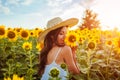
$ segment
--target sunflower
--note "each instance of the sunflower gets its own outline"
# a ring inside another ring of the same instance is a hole
[[[37,48],[39,52],[44,46],[43,42],[40,43],[37,43],[36,49]]]
[[[36,37],[40,36],[38,35],[44,30],[41,29],[37,30],[35,30]]]
[[[5,80],[13,80],[9,77],[5,78],[3,79]]]
[[[88,48],[91,49],[95,49],[96,45],[95,42],[90,41],[88,44]]]
[[[88,40],[91,41],[92,41],[96,44],[100,44],[101,43],[99,38],[97,38],[94,36],[93,35],[92,39]]]
[[[7,30],[14,30],[10,27],[8,27]]]
[[[55,67],[51,69],[49,75],[54,78],[55,78],[56,76],[57,78],[60,73],[59,69],[58,69]]]
[[[19,77],[18,75],[14,74],[12,79],[9,77],[3,79],[5,80],[24,80],[24,77]]]
[[[64,63],[63,63],[59,66],[64,70],[68,69],[67,68],[67,65]]]
[[[20,33],[21,38],[25,39],[26,40],[30,39],[29,38],[29,37],[30,34],[28,30],[21,30]]]
[[[30,32],[30,36],[33,37],[35,37],[35,30],[31,30]]]
[[[35,30],[39,30],[38,26],[37,28],[36,26]]]
[[[17,39],[17,35],[16,31],[11,30],[7,30],[6,36],[9,40],[10,41],[16,41]]]
[[[112,42],[115,48],[119,48],[120,50],[120,37],[112,39]]]
[[[67,34],[65,41],[67,45],[68,45],[72,47],[76,46],[78,41],[78,34],[73,31],[69,31]]]
[[[79,44],[83,44],[86,39],[86,37],[82,35],[79,35],[78,42]]]
[[[114,38],[113,43],[114,47],[114,51],[118,53],[116,54],[120,54],[120,38]]]
[[[14,28],[15,31],[19,34],[22,29],[23,28]]]
[[[5,37],[5,31],[6,33],[5,28],[5,26],[1,25],[3,26],[0,26],[0,39],[4,37]]]
[[[112,40],[108,40],[104,43],[108,46],[112,46],[113,43]]]
[[[13,76],[13,80],[24,80],[24,77],[19,77],[18,75],[14,74]]]
[[[22,46],[23,49],[27,51],[30,51],[32,48],[32,43],[28,42],[24,42]]]

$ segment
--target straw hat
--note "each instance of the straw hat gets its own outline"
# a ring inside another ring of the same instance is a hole
[[[77,24],[78,23],[78,19],[76,18],[71,18],[67,20],[63,21],[60,17],[56,17],[48,21],[46,29],[42,32],[40,34],[38,38],[38,42],[43,41],[45,37],[47,34],[48,33],[53,30],[54,30],[63,26],[66,26],[71,27]]]

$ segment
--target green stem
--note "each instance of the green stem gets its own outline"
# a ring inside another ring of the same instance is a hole
[[[29,50],[29,59],[30,65],[30,69],[32,69],[32,55]],[[32,74],[30,74],[29,78],[30,76],[30,80],[32,80]]]
[[[103,80],[105,80],[104,76],[103,75],[99,69],[98,71],[101,76],[102,76]]]
[[[108,67],[109,61],[109,55],[107,58],[106,69],[106,79],[108,80],[108,73],[107,75],[108,71]]]
[[[90,80],[90,51],[88,51],[87,56],[87,61],[88,69],[87,76],[87,80]]]
[[[108,80],[109,79],[108,68],[111,56],[112,49],[112,45],[109,52],[108,51],[107,61],[106,66],[107,64],[106,71],[106,79]]]
[[[10,78],[10,63],[9,66],[8,71],[8,75]]]

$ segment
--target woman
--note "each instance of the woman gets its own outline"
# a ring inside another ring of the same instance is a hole
[[[74,52],[69,46],[65,45],[64,39],[65,39],[67,31],[67,28],[71,27],[78,23],[78,19],[74,18],[69,19],[65,21],[62,21],[62,19],[58,17],[53,19],[49,21],[48,22],[47,28],[48,27],[45,31],[41,33],[38,39],[40,41],[44,40],[44,48],[41,50],[40,55],[40,59],[39,72],[41,76],[42,74],[42,76],[41,80],[48,80],[50,77],[50,70],[55,67],[60,71],[59,77],[63,80],[66,80],[67,74],[68,73],[59,66],[64,63],[67,65],[69,71],[74,74],[79,74],[80,72],[73,58],[72,52]]]

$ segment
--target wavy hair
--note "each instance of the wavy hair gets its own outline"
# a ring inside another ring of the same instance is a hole
[[[64,26],[61,27],[56,29],[49,32],[46,36],[44,40],[44,48],[40,51],[39,60],[40,64],[39,62],[39,69],[38,74],[42,75],[44,71],[47,60],[47,56],[49,52],[52,48],[53,47],[53,43],[54,43],[58,46],[61,46],[57,43],[57,39],[58,35],[63,27]],[[62,46],[63,46],[63,45],[62,44]]]

